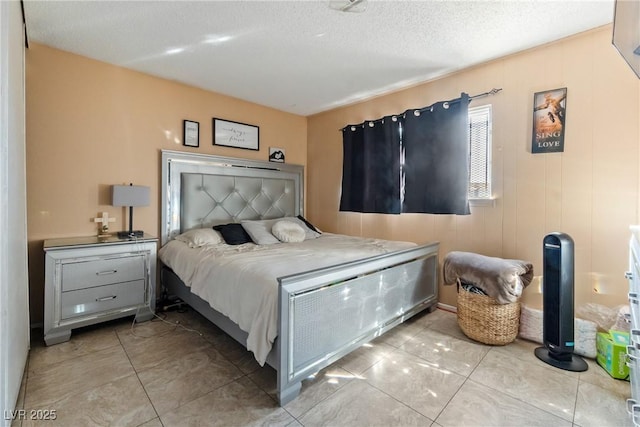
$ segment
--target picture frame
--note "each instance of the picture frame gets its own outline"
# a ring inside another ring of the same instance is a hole
[[[276,147],[269,147],[269,162],[285,163],[285,149]]]
[[[259,150],[259,127],[254,125],[221,119],[217,118],[213,118],[213,145],[225,146],[229,147],[253,150]]]
[[[532,143],[531,151],[533,154],[540,153],[564,152],[564,138],[566,123],[566,113],[567,87],[534,93],[533,101]]]
[[[183,120],[183,145],[191,147],[199,147],[199,122],[188,120]]]

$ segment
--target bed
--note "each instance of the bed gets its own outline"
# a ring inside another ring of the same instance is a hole
[[[326,233],[299,242],[269,245],[205,246],[196,250],[177,243],[175,239],[187,230],[207,229],[215,225],[247,221],[259,223],[266,219],[295,221],[303,215],[303,166],[179,152],[164,150],[162,154],[162,185],[161,252],[165,258],[161,272],[161,284],[167,292],[178,297],[253,352],[260,364],[267,363],[277,371],[279,404],[284,405],[298,395],[302,380],[421,311],[434,309],[437,303],[438,275],[438,243],[419,245],[343,236]],[[246,319],[227,308],[233,304],[253,314],[253,307],[265,306],[269,316]],[[189,269],[166,257],[172,251],[178,259],[188,252],[197,255],[187,263],[198,267],[190,274]],[[260,294],[258,303],[240,298],[230,291],[252,285],[243,295]],[[233,263],[243,265],[241,278],[235,278],[228,273]],[[227,267],[210,267],[207,260],[224,260]],[[258,266],[261,258],[267,259],[268,268]]]

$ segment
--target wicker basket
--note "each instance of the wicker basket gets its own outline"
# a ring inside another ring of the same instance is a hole
[[[497,345],[504,345],[514,341],[518,334],[520,314],[520,301],[507,304],[500,304],[491,297],[466,291],[461,286],[458,290],[457,305],[457,317],[458,323],[465,335],[472,339],[486,344]]]

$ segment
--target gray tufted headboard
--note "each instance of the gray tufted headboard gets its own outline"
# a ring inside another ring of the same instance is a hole
[[[163,245],[180,233],[193,228],[209,227],[216,224],[239,221],[245,219],[264,219],[298,215],[303,213],[303,166],[188,153],[162,150],[162,206],[161,241]]]

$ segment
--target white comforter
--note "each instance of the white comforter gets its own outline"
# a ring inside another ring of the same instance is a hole
[[[277,335],[278,303],[278,277],[297,273],[412,247],[414,243],[362,238],[325,233],[318,238],[298,243],[287,243],[268,245],[243,244],[235,246],[223,244],[198,248],[190,248],[184,243],[172,240],[160,249],[159,256],[163,263],[172,269],[185,284],[190,287],[192,292],[208,302],[216,310],[230,318],[243,330],[248,332],[247,349],[253,352],[257,361],[263,365]]]

